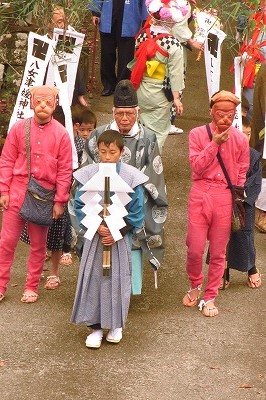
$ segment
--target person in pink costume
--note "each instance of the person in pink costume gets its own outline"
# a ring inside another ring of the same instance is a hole
[[[30,153],[31,157],[30,172],[33,177],[47,189],[56,189],[53,210],[53,219],[59,218],[64,213],[64,205],[68,200],[72,174],[72,152],[70,139],[67,131],[59,122],[53,119],[52,115],[56,105],[58,89],[44,86],[30,88],[31,98],[31,107],[34,111],[34,116],[30,122]],[[29,179],[28,175],[25,136],[25,120],[19,120],[12,127],[6,139],[0,159],[0,208],[3,212],[3,216],[0,243],[0,302],[4,299],[7,285],[10,279],[10,272],[14,257],[15,250],[21,233],[26,221],[20,217],[19,213],[23,203]],[[28,222],[28,228],[31,244],[27,267],[27,274],[26,283],[21,301],[27,303],[32,303],[38,301],[38,287],[46,255],[46,241],[48,228],[34,224]]]
[[[189,159],[192,170],[192,178],[193,184],[189,196],[188,213],[187,252],[187,262],[186,267],[191,286],[183,299],[183,305],[190,307],[195,306],[198,301],[204,279],[203,270],[203,256],[207,239],[209,242],[210,258],[207,283],[204,292],[204,296],[199,305],[203,315],[211,317],[218,315],[218,309],[214,303],[218,294],[218,290],[224,271],[226,248],[229,239],[231,228],[232,204],[232,196],[221,167],[217,158],[218,151],[223,160],[226,169],[233,185],[243,187],[246,179],[246,174],[249,167],[249,146],[247,138],[237,129],[232,126],[237,105],[241,102],[235,95],[227,91],[220,91],[213,95],[210,102],[212,121],[209,125],[212,137],[210,141],[206,125],[191,129],[189,136]]]

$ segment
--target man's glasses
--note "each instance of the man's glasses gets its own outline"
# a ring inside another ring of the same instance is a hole
[[[136,116],[136,115],[135,111],[121,112],[123,111],[116,111],[118,112],[114,112],[115,117],[120,118],[118,119],[122,119],[124,116],[128,119],[129,119]]]

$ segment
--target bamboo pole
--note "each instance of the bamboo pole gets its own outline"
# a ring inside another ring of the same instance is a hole
[[[89,97],[92,98],[93,96],[93,91],[95,88],[95,80],[96,82],[95,73],[96,54],[97,36],[98,28],[98,24],[96,24],[94,28],[94,32],[93,37],[91,48],[91,69],[90,74],[88,87]]]

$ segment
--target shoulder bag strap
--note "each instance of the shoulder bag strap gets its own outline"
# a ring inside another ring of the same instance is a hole
[[[234,195],[234,191],[232,183],[225,166],[220,153],[218,150],[217,157],[217,158],[219,162],[226,179],[228,184],[228,186],[232,193],[232,195]],[[212,135],[211,130],[209,124],[206,125],[207,130],[210,140],[212,140]]]
[[[31,118],[27,118],[29,119],[26,119],[25,128],[25,133],[26,151],[27,162],[28,172],[28,176],[30,179],[30,128]]]

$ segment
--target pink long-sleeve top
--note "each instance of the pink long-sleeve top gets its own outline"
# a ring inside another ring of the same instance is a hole
[[[189,159],[192,170],[192,181],[202,180],[208,183],[220,185],[224,186],[228,186],[227,182],[217,158],[217,154],[218,150],[220,153],[229,176],[233,185],[244,186],[246,179],[246,174],[249,167],[250,159],[249,143],[245,135],[240,131],[232,126],[229,132],[229,139],[221,145],[219,145],[212,141],[210,139],[205,125],[191,130],[189,136]],[[212,133],[214,130],[214,126],[211,122],[210,126]]]
[[[56,188],[54,203],[65,203],[68,199],[72,176],[72,153],[71,142],[67,131],[59,122],[53,119],[45,125],[39,125],[34,118],[31,118],[30,137],[31,159],[31,176],[35,178],[40,184],[49,189]],[[13,177],[22,181],[28,182],[28,173],[25,138],[25,120],[20,120],[13,125],[5,141],[0,160],[0,191],[2,195],[8,194]]]

